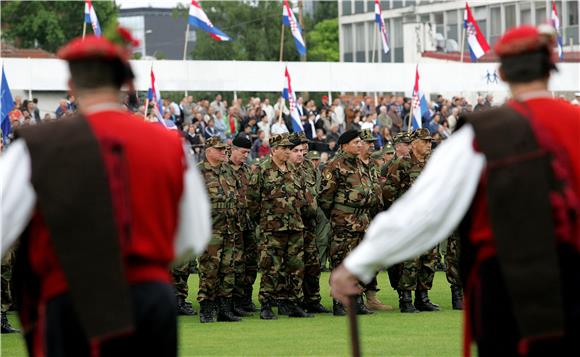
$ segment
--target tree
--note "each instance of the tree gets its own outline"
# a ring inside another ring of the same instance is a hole
[[[73,38],[82,35],[84,16],[84,1],[4,1],[2,5],[2,10],[0,16],[0,22],[3,26],[2,37],[7,40],[22,48],[32,48],[37,46],[47,51],[54,52],[60,47]],[[93,4],[103,30],[112,23],[116,23],[116,17],[117,9],[113,1],[94,1]],[[93,33],[91,27],[87,25],[87,34]]]
[[[324,20],[333,19],[338,18],[338,1],[315,1],[314,13],[313,17],[314,23],[318,23]]]
[[[339,61],[338,20],[336,19],[325,20],[317,23],[312,31],[307,34],[307,40],[309,48],[308,55],[308,61],[335,62]]]

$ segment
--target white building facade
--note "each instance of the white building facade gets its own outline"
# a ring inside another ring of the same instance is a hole
[[[415,58],[406,54],[405,47],[414,46],[422,47],[417,51],[434,50],[445,52],[458,52],[461,45],[461,41],[465,4],[464,0],[439,1],[435,0],[384,0],[380,2],[391,49],[388,54],[383,54],[375,23],[374,0],[339,0],[339,45],[341,62],[413,62]],[[469,4],[481,30],[492,47],[505,30],[524,24],[538,25],[547,22],[551,11],[552,1],[514,0],[471,0]],[[580,11],[578,0],[556,0],[565,51],[580,51],[580,29],[579,24]],[[409,24],[420,25],[423,33],[429,33],[430,39],[422,38],[426,44],[417,45],[416,36],[410,33]],[[434,48],[429,48],[430,43]]]

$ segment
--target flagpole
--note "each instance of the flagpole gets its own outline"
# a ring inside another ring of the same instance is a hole
[[[378,28],[378,27],[375,21],[375,30],[373,34],[373,43],[372,56],[371,63],[374,63],[375,59],[376,43]],[[374,98],[375,108],[378,104],[378,98],[376,90],[374,93]],[[378,58],[377,61],[378,63]]]
[[[281,31],[280,49],[280,57],[279,61],[282,62],[283,58],[283,54],[284,38],[284,24],[282,24]]]
[[[83,28],[82,37],[84,40],[86,33],[86,22],[83,22]]]
[[[144,118],[147,122],[147,114],[148,110],[149,100],[147,97],[145,101],[144,114]]]
[[[188,38],[190,27],[189,21],[186,26],[185,39],[183,55],[183,62],[186,67],[186,84],[187,86],[188,74],[188,67],[186,61],[187,56]],[[186,86],[185,92],[185,96],[189,95],[188,94],[187,88]]]
[[[464,19],[464,24],[462,27],[461,47],[460,52],[461,50],[460,58],[460,62],[463,63],[464,55],[464,49],[466,33],[465,32],[465,21]]]

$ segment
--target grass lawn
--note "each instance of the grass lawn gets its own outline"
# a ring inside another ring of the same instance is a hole
[[[227,323],[199,324],[199,316],[179,318],[179,346],[180,356],[348,356],[350,352],[347,319],[326,314],[307,319],[291,319],[284,316],[274,321],[262,321],[257,314],[238,323]],[[366,356],[458,356],[460,352],[461,311],[452,311],[450,301],[450,290],[444,274],[438,271],[430,296],[434,302],[441,305],[443,311],[412,314],[400,314],[398,310],[359,317],[359,326],[361,337],[362,354]],[[12,357],[26,356],[21,335],[13,334],[1,336],[1,356]],[[379,299],[398,308],[396,293],[389,287],[387,273],[381,272],[379,276]],[[321,277],[321,290],[324,305],[328,307],[332,306],[328,291],[328,272]],[[190,299],[198,311],[199,307],[195,301],[195,294],[197,290],[197,275],[190,275]],[[8,316],[14,327],[19,325],[13,312]]]

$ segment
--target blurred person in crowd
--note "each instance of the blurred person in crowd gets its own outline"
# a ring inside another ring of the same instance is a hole
[[[215,121],[214,119],[210,119],[208,122],[207,126],[204,133],[205,139],[216,136],[220,136],[220,134],[218,130],[216,129],[215,125]]]
[[[214,99],[209,105],[214,111],[215,112],[219,111],[221,113],[222,117],[225,116],[226,112],[226,104],[222,101],[222,97],[221,94],[217,94]]]
[[[56,118],[58,119],[68,112],[68,104],[66,99],[62,99],[59,101],[59,105],[55,111]]]

